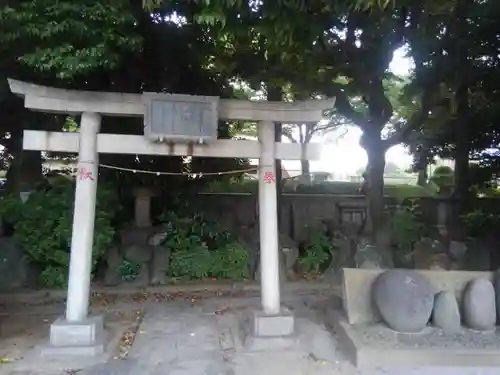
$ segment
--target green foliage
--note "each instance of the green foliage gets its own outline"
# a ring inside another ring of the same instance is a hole
[[[141,264],[135,263],[124,259],[117,269],[118,273],[123,281],[133,281],[136,279],[139,274],[141,266]]]
[[[248,264],[249,260],[248,251],[242,244],[236,241],[234,241],[227,244],[224,248],[218,249],[213,253],[213,258],[212,273],[226,279],[241,279],[248,278],[249,274]]]
[[[454,175],[454,172],[452,168],[448,166],[439,166],[435,168],[432,174],[432,178],[438,179],[442,177],[450,178],[451,177]]]
[[[438,166],[434,171],[430,179],[432,183],[433,183],[437,186],[440,193],[445,192],[451,192],[454,186],[454,173],[453,169],[447,166]]]
[[[18,222],[21,217],[22,213],[23,206],[21,201],[19,197],[15,197],[11,195],[5,195],[0,198],[0,210],[2,218],[5,222],[13,224]]]
[[[303,245],[303,252],[299,258],[298,262],[302,271],[308,273],[319,273],[323,265],[331,263],[332,258],[332,253],[334,248],[332,239],[329,237],[315,226],[307,226],[307,239]]]
[[[411,201],[408,201],[403,204],[400,204],[396,207],[395,211],[390,214],[389,221],[393,245],[397,250],[404,254],[410,254],[412,251],[414,243],[425,236],[426,228],[422,221],[418,206]]]
[[[258,189],[258,179],[245,179],[240,181],[215,181],[209,184],[206,189],[207,192],[216,193],[223,193],[227,192],[236,193],[257,193]]]
[[[172,253],[170,268],[171,275],[176,278],[199,279],[207,278],[209,276],[212,269],[213,258],[211,253],[205,246],[198,246],[185,249],[179,249]]]
[[[355,182],[335,181],[328,181],[309,185],[300,185],[294,189],[287,184],[283,185],[283,193],[320,194],[358,195],[360,195],[359,191],[360,183]],[[244,180],[242,181],[216,182],[209,185],[206,192],[214,193],[252,193],[256,194],[258,189],[258,180]],[[384,186],[385,196],[394,197],[403,200],[407,198],[430,197],[435,195],[432,190],[416,185],[403,185],[405,184],[391,185],[388,184]]]
[[[116,67],[121,60],[124,53],[140,49],[141,41],[134,30],[136,21],[127,7],[127,2],[119,0],[105,1],[41,0],[34,1],[18,0],[0,8],[0,20],[2,49],[9,50],[10,54],[15,53],[18,60],[29,67],[56,75],[59,79],[69,79],[101,68],[108,69]]]
[[[45,287],[52,288],[61,288],[67,286],[68,274],[69,270],[67,266],[63,265],[64,266],[55,266],[48,264],[41,272],[41,279],[42,283]]]
[[[74,184],[69,181],[52,187],[46,191],[36,191],[32,193],[24,204],[17,196],[10,195],[0,198],[0,214],[7,221],[14,224],[14,234],[16,242],[25,250],[30,261],[39,264],[42,268],[42,281],[46,286],[55,287],[64,287],[67,279],[72,231],[74,191]],[[95,233],[93,251],[93,267],[104,254],[114,235],[112,221],[119,207],[114,191],[102,186],[98,190],[95,224]]]
[[[495,213],[487,213],[478,209],[476,209],[462,216],[462,220],[465,225],[467,232],[467,236],[471,238],[478,238],[483,237],[489,233],[498,230],[500,223],[500,215]]]
[[[218,225],[209,221],[202,215],[198,213],[190,213],[189,211],[177,210],[175,213],[171,211],[163,216],[162,221],[168,234],[163,244],[171,251],[171,258],[169,271],[172,277],[183,279],[201,279],[209,277],[239,279],[248,277],[248,250],[239,243],[237,239],[226,230]]]

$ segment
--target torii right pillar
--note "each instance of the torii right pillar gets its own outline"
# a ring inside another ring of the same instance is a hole
[[[275,130],[274,123],[270,121],[261,121],[258,125],[258,135],[260,146],[259,179],[258,199],[259,203],[260,263],[261,296],[262,310],[254,312],[253,319],[252,335],[248,336],[247,344],[258,349],[265,349],[280,346],[287,341],[282,338],[290,337],[294,332],[295,328],[294,317],[289,311],[281,306],[280,300],[279,243],[278,228],[277,195],[276,184],[281,182],[275,178],[276,155]]]

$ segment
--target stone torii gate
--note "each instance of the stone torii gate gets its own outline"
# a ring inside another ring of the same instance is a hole
[[[184,95],[158,94],[131,94],[67,90],[42,86],[9,79],[10,88],[13,93],[24,98],[25,108],[49,113],[81,115],[80,133],[24,130],[23,149],[30,150],[65,152],[78,152],[78,173],[76,184],[67,299],[65,316],[56,320],[50,327],[50,344],[43,352],[49,354],[80,355],[93,355],[101,353],[104,349],[102,317],[88,317],[97,180],[100,153],[123,154],[242,158],[259,158],[259,217],[260,233],[261,293],[262,311],[255,312],[253,331],[256,337],[290,336],[294,330],[294,320],[292,315],[281,307],[280,300],[277,211],[277,197],[274,177],[275,159],[292,160],[313,160],[319,158],[319,146],[312,144],[305,145],[275,142],[274,122],[291,123],[319,122],[323,117],[324,111],[333,107],[334,100],[314,100],[289,103],[281,102],[257,102]],[[258,122],[258,141],[246,140],[216,140],[218,119],[225,120],[244,120]],[[145,136],[109,134],[100,134],[101,116],[145,117]],[[167,124],[171,129],[166,135],[163,129]]]

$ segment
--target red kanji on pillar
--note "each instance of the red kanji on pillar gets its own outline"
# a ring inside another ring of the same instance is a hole
[[[89,180],[94,181],[94,178],[92,174],[92,171],[88,170],[85,168],[79,168],[78,171],[78,176],[79,180]]]
[[[273,173],[271,172],[265,172],[264,175],[263,180],[264,178],[264,182],[269,184],[271,183],[275,183],[276,181]]]

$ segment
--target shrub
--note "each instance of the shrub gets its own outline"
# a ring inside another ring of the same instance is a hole
[[[248,250],[238,242],[237,238],[219,225],[208,220],[203,215],[187,210],[178,209],[165,214],[161,220],[168,234],[163,244],[171,251],[171,258],[169,272],[171,277],[183,279],[201,279],[209,277],[239,279],[248,277]]]
[[[440,192],[448,192],[452,190],[454,186],[454,172],[452,168],[447,166],[439,166],[434,170],[432,175],[430,179],[438,188]]]
[[[468,237],[473,238],[479,238],[484,236],[489,233],[493,233],[499,227],[500,223],[500,215],[495,213],[488,213],[481,211],[483,210],[476,209],[462,216],[462,220],[465,225]]]
[[[283,193],[316,194],[360,195],[359,191],[360,183],[344,181],[327,181],[310,185],[300,184],[296,187],[291,187],[292,184],[287,183],[285,179],[283,186]],[[426,197],[435,195],[435,191],[416,185],[394,184],[385,184],[384,189],[384,194],[389,197],[406,198]],[[258,189],[258,180],[243,180],[245,181],[230,183],[231,182],[217,183],[213,183],[208,187],[208,191],[212,193],[249,193],[256,194]]]
[[[44,191],[34,191],[24,204],[17,196],[10,195],[0,198],[0,214],[7,221],[14,225],[14,239],[25,250],[29,260],[40,265],[42,270],[41,275],[43,285],[50,287],[65,287],[67,280],[72,231],[74,190],[74,183],[69,181],[52,186]],[[112,220],[117,212],[118,206],[113,190],[100,185],[98,189],[94,237],[93,256],[93,269],[99,258],[103,256],[114,235]]]
[[[228,243],[225,247],[217,250],[214,253],[212,269],[212,273],[216,276],[229,279],[243,279],[249,276],[248,264],[249,260],[248,250],[236,240]]]
[[[332,260],[333,242],[331,238],[315,226],[307,226],[307,239],[303,245],[302,244],[303,251],[298,260],[301,270],[306,273],[319,273],[325,265],[330,264]]]
[[[397,205],[395,210],[391,214],[389,218],[389,222],[391,230],[391,234],[393,245],[400,253],[409,255],[412,252],[415,242],[424,237],[426,228],[421,219],[419,210],[419,206],[408,200],[406,203]]]
[[[135,263],[127,260],[123,260],[121,264],[119,266],[117,271],[123,281],[132,281],[136,279],[139,274],[141,266],[141,264]]]

